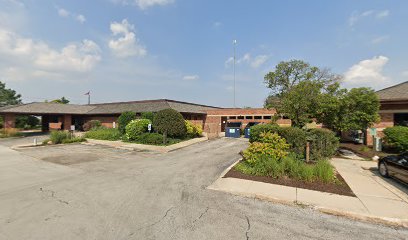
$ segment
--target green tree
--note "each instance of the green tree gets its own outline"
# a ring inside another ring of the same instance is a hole
[[[172,109],[168,108],[170,109],[165,109],[158,112],[154,115],[153,124],[154,129],[163,134],[163,141],[165,144],[167,140],[167,136],[184,138],[186,136],[187,130],[184,120],[183,116],[178,112],[176,110]]]
[[[66,104],[68,104],[70,101],[63,96],[62,98],[58,99],[56,99],[49,102],[53,103]]]
[[[5,83],[4,83],[0,81],[0,107],[6,106],[9,105],[14,105],[19,104],[22,102],[21,99],[21,95],[16,93],[16,91],[11,89],[7,89]]]
[[[291,88],[291,90],[283,94],[281,97],[280,103],[277,109],[278,113],[286,116],[292,120],[292,126],[297,127],[302,127],[311,122],[316,115],[318,105],[321,98],[322,83],[311,81],[302,81],[296,85]]]
[[[321,69],[306,62],[301,60],[292,60],[288,61],[282,61],[276,66],[274,70],[266,74],[264,78],[265,83],[272,91],[272,95],[279,96],[284,93],[289,91],[293,87],[303,81],[313,81],[329,85],[341,79],[341,76],[336,74],[331,73],[328,69]]]
[[[136,118],[136,114],[134,112],[128,111],[129,112],[124,112],[119,116],[118,121],[119,126],[118,127],[119,132],[123,135],[126,133],[126,128],[127,124]]]

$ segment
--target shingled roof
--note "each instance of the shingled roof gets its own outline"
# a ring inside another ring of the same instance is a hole
[[[376,92],[380,99],[380,100],[385,101],[391,101],[396,100],[394,101],[401,100],[408,100],[408,81],[395,85],[387,88],[385,88]]]
[[[158,100],[148,100],[140,101],[120,102],[106,103],[86,105],[64,104],[39,102],[17,105],[0,108],[0,113],[33,114],[76,114],[92,115],[95,114],[119,114],[126,111],[141,112],[156,112],[164,109],[171,108],[182,113],[192,113],[205,114],[206,110],[215,109],[220,109],[217,107],[197,104],[172,100],[166,99],[160,99]]]

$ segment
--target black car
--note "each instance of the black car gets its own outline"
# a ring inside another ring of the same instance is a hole
[[[406,152],[399,155],[392,155],[381,158],[378,163],[378,169],[381,176],[386,177],[390,177],[388,176],[394,177],[408,184],[408,152]]]

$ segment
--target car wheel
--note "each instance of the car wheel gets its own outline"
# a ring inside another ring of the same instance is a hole
[[[388,170],[386,165],[385,162],[380,162],[379,165],[379,171],[380,175],[384,177],[388,177],[389,176],[388,174]]]

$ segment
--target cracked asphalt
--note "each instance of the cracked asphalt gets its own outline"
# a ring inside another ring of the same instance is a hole
[[[7,178],[2,178],[0,189],[0,239],[14,240],[35,239],[47,240],[64,239],[230,239],[408,239],[408,231],[404,229],[396,229],[380,225],[358,222],[343,218],[320,213],[308,208],[287,206],[205,189],[215,181],[224,170],[239,158],[238,152],[247,146],[247,142],[237,139],[227,139],[223,138],[194,145],[165,154],[146,152],[135,152],[104,147],[78,144],[21,149],[18,153],[10,152],[6,146],[12,145],[12,141],[0,142],[0,162],[5,154],[16,154],[18,162],[11,166],[15,169],[27,169],[27,172],[9,182]],[[36,180],[29,183],[23,180],[32,178]],[[50,171],[58,171],[57,176],[51,175]]]

